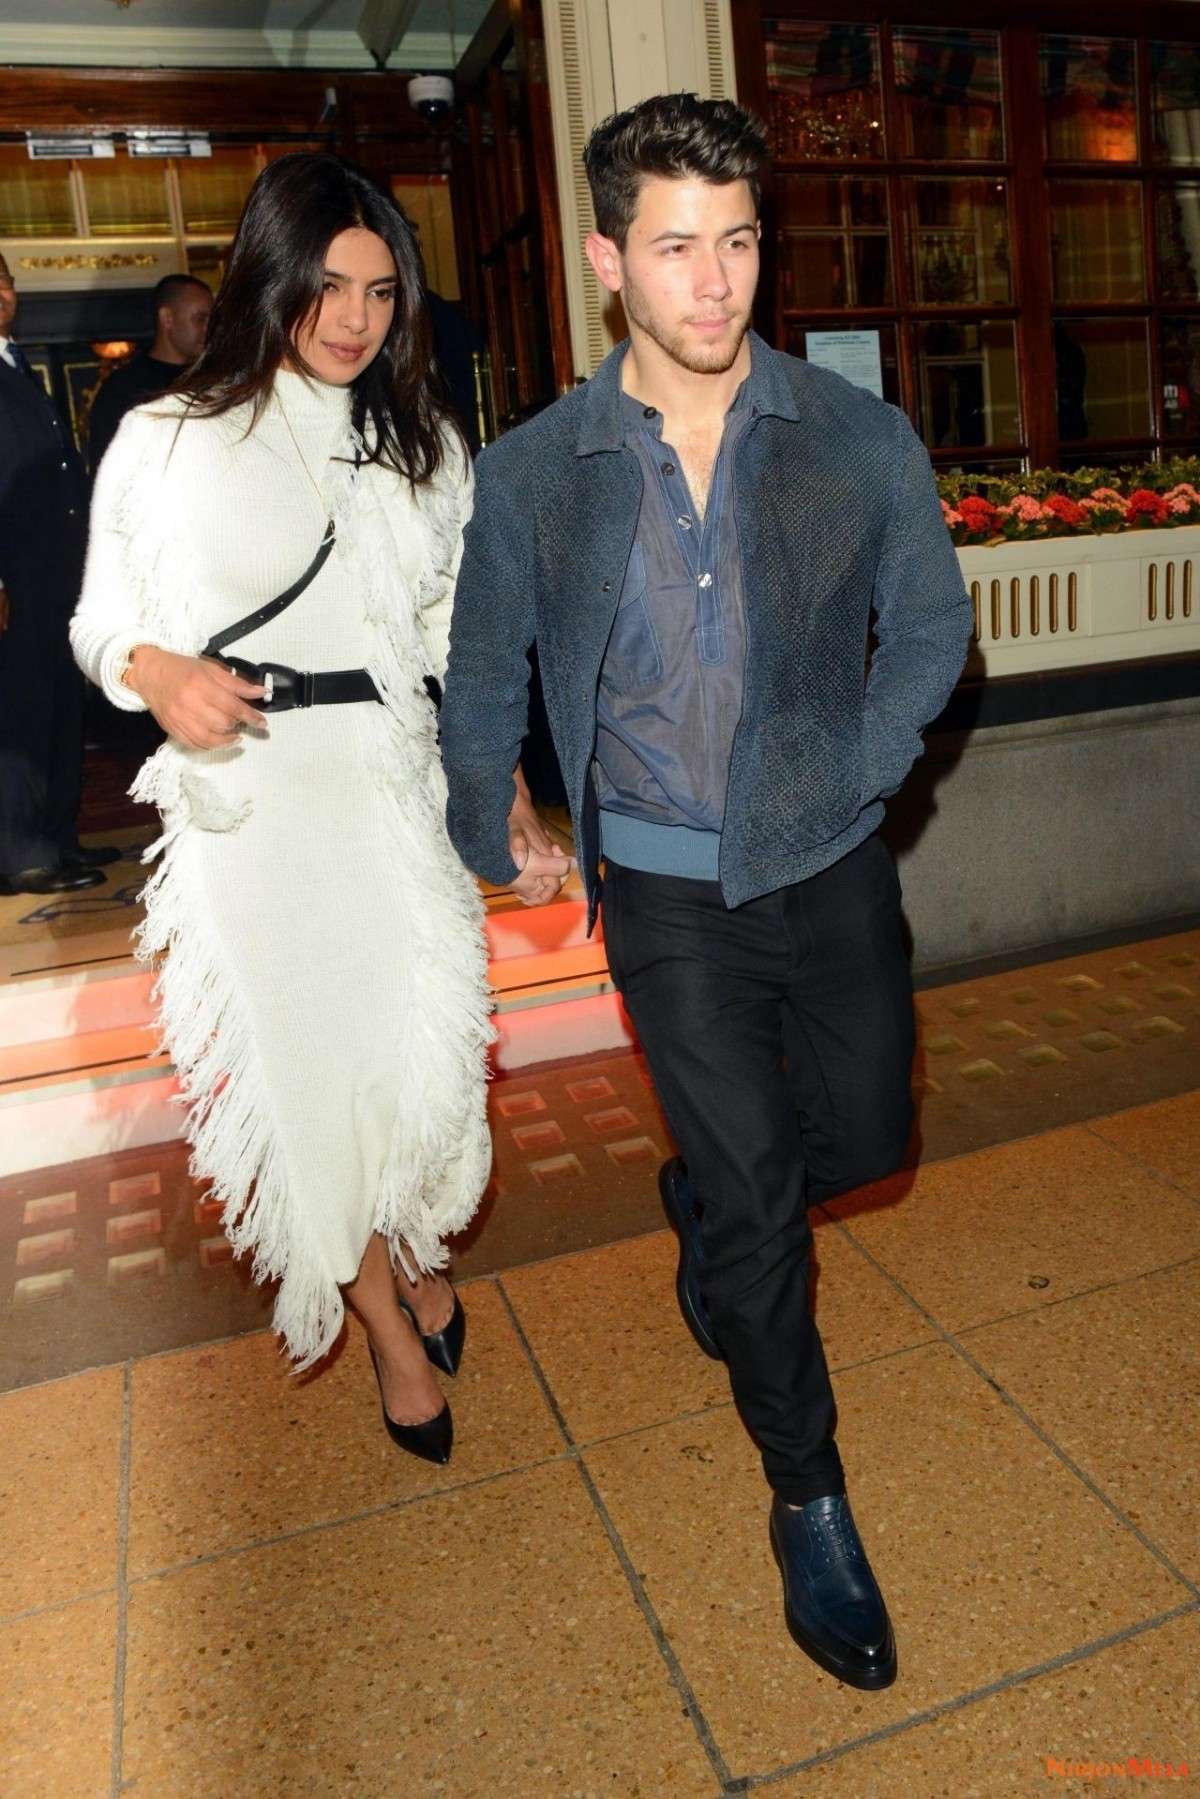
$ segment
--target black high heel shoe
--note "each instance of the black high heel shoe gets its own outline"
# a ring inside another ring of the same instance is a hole
[[[448,1403],[432,1419],[414,1424],[405,1425],[395,1422],[387,1412],[378,1360],[373,1347],[368,1344],[379,1388],[384,1422],[389,1436],[396,1445],[410,1454],[435,1464],[444,1465],[449,1462],[453,1440],[453,1425],[450,1407]]]
[[[399,1305],[408,1315],[421,1340],[428,1361],[450,1377],[456,1376],[462,1358],[466,1328],[466,1313],[456,1292],[451,1318],[440,1331],[423,1334],[414,1311],[406,1301],[398,1296]]]

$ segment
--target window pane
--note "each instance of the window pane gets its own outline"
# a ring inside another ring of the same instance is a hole
[[[1200,435],[1200,318],[1194,317],[1164,317],[1160,324],[1160,347],[1166,436],[1173,438]]]
[[[181,160],[177,166],[185,229],[190,234],[210,236],[232,234],[236,229],[245,201],[258,171],[258,159],[253,149],[217,147],[209,159]]]
[[[931,30],[912,28],[895,31],[896,82],[902,110],[905,154],[922,158],[955,159],[1000,159],[1004,154],[999,38],[995,32],[960,30]]]
[[[1020,431],[1014,328],[1010,321],[940,322],[917,326],[917,379],[920,434],[929,448],[1018,442]]]
[[[24,145],[0,146],[0,237],[76,236],[76,225],[69,180],[70,163],[66,161],[33,162]]]
[[[1152,128],[1155,158],[1169,163],[1184,164],[1200,162],[1200,45],[1153,41],[1150,46]]]
[[[884,137],[879,75],[878,32],[874,27],[856,24],[812,24],[788,21],[767,21],[766,56],[774,153],[778,158],[848,160],[883,156]]]
[[[1054,35],[1040,39],[1041,76],[1048,154],[1051,159],[1104,162],[1137,160],[1138,146],[1135,94],[1135,48],[1132,40]]]
[[[1160,187],[1157,194],[1156,215],[1159,268],[1159,289],[1163,295],[1179,299],[1200,299],[1200,186],[1181,183]]]
[[[90,231],[93,236],[166,235],[170,230],[166,185],[166,162],[158,159],[135,160],[125,155],[109,161],[89,162],[83,166],[83,179]]]
[[[884,182],[848,179],[801,179],[786,176],[779,181],[780,265],[785,308],[817,308],[890,305],[892,301],[887,223],[887,194]]]
[[[231,245],[216,245],[192,246],[187,250],[188,273],[205,282],[215,294],[223,281]]]
[[[1068,301],[1144,299],[1145,287],[1140,184],[1133,182],[1097,181],[1050,182],[1053,292],[1056,299]]]
[[[911,243],[913,291],[919,305],[962,305],[992,302],[1007,303],[1011,297],[1010,266],[1005,183],[989,180],[916,180],[912,184],[916,229]]]
[[[900,404],[900,385],[897,361],[896,330],[894,326],[886,325],[878,328],[883,394],[884,399],[893,404]],[[791,326],[787,331],[784,349],[790,354],[806,360],[808,327]],[[828,329],[828,326],[812,326],[814,330]]]
[[[1059,428],[1061,438],[1070,441],[1144,436],[1151,428],[1147,331],[1145,321],[1095,318],[1058,321],[1055,326]]]

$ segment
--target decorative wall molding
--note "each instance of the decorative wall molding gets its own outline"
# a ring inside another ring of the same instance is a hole
[[[606,116],[654,93],[688,91],[712,98],[736,97],[730,0],[542,0],[571,339],[577,378],[589,376],[624,330],[620,308],[596,281],[582,247],[595,222],[581,156],[589,132]]]

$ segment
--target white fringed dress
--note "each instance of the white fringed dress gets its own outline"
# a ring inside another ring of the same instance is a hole
[[[344,1315],[339,1286],[353,1280],[372,1231],[406,1244],[427,1271],[445,1265],[444,1241],[473,1215],[490,1168],[484,1083],[489,1011],[480,896],[447,839],[435,717],[421,677],[444,672],[453,581],[470,500],[470,470],[453,450],[435,482],[415,492],[397,475],[366,463],[354,474],[348,391],[281,372],[266,411],[248,435],[249,411],[181,423],[182,402],[159,400],[128,415],[97,476],[86,579],[71,635],[79,664],[119,707],[142,706],[119,678],[130,648],[143,642],[194,655],[211,636],[286,589],[310,563],[331,515],[337,534],[332,555],[299,600],[229,653],[315,671],[367,667],[386,703],[331,705],[282,713],[216,751],[193,752],[171,739],[142,767],[133,794],[161,808],[161,863],[148,884],[139,954],[162,961],[157,990],[162,1031],[188,1100],[194,1173],[211,1182],[235,1250],[253,1254],[256,1275],[281,1281],[274,1322],[299,1367],[317,1360],[336,1339]]]

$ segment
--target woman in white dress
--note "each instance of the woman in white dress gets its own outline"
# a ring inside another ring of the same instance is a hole
[[[371,178],[330,156],[297,154],[271,164],[250,193],[201,358],[172,394],[130,413],[98,472],[86,579],[72,634],[79,663],[118,707],[149,709],[169,735],[132,790],[163,813],[162,860],[148,885],[139,953],[164,960],[157,987],[162,1031],[186,1094],[194,1173],[213,1184],[233,1247],[280,1284],[274,1322],[300,1369],[318,1360],[339,1336],[345,1299],[363,1318],[391,1437],[431,1461],[449,1458],[453,1426],[431,1364],[456,1372],[466,1321],[446,1277],[444,1239],[471,1219],[490,1169],[484,1079],[490,1031],[480,896],[446,838],[435,713],[423,682],[445,668],[452,588],[471,491],[468,459],[432,394],[429,328],[413,234],[398,206]],[[302,592],[264,624],[244,621],[305,576]],[[252,667],[244,679],[212,655],[219,647]]]

